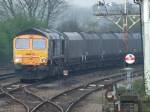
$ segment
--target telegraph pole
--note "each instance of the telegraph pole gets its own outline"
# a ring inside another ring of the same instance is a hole
[[[142,13],[143,17],[143,35],[144,43],[143,41],[144,49],[144,70],[145,86],[145,90],[147,95],[150,95],[150,0],[143,0],[143,4],[142,5],[143,9]]]
[[[141,23],[142,27],[142,30],[143,42],[144,58],[144,79],[145,89],[146,95],[150,96],[150,0],[134,0],[134,2],[140,5],[141,20],[142,24]]]

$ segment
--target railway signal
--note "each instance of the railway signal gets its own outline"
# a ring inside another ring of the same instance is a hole
[[[127,64],[131,64],[135,63],[135,56],[132,54],[127,54],[125,57],[125,61]]]
[[[132,84],[133,78],[132,80],[133,77],[132,76],[133,68],[127,67],[128,68],[125,68],[126,73],[127,71],[127,83],[128,81],[127,88],[130,90],[132,90]],[[126,63],[130,65],[135,63],[135,56],[132,54],[128,54],[124,57],[126,58],[124,59]]]

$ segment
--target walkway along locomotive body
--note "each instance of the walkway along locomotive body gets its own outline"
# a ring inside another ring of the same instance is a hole
[[[19,33],[18,33],[14,39],[13,46],[13,54],[14,64],[20,68],[21,67],[22,69],[29,68],[35,69],[36,68],[48,71],[48,76],[62,74],[64,70],[71,72],[72,71],[85,70],[95,68],[110,67],[119,66],[123,66],[124,61],[124,57],[126,53],[124,49],[123,37],[123,33],[93,33],[79,32],[81,33],[75,32],[65,32],[61,33],[55,30],[43,29],[32,28]],[[142,53],[141,40],[140,33],[130,33],[129,36],[129,40],[128,44],[129,48],[129,53],[131,53],[135,55],[137,60],[136,63],[138,63],[142,62]],[[37,75],[36,78],[40,78]]]

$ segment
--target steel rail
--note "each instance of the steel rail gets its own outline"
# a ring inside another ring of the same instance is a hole
[[[87,93],[81,96],[73,102],[72,102],[71,106],[70,104],[69,106],[65,112],[71,112],[71,111],[75,106],[76,104],[83,100],[91,94],[92,94],[97,91],[104,89],[106,89],[108,85],[103,86],[105,87],[99,87],[95,89],[94,90]],[[119,82],[123,80],[124,80],[123,76],[122,78],[116,80],[109,85],[113,85],[111,84]],[[140,74],[144,72],[139,72],[139,74],[136,74],[132,77],[140,76],[142,75]]]
[[[105,87],[111,85],[113,83],[115,83],[119,81],[124,79],[126,75],[124,71],[123,73],[119,73],[116,75],[117,74],[113,75],[104,77],[94,81],[89,82],[86,84],[81,85],[77,87],[71,89],[61,93],[51,98],[50,101],[51,101],[57,104],[58,103],[57,101],[57,97],[59,101],[60,100],[59,97],[61,98],[62,97],[63,99],[64,95],[67,95],[68,93],[68,96],[72,94],[80,89],[85,89],[85,91],[88,87],[89,86],[92,84],[95,84],[96,86],[96,83],[100,83],[104,81],[105,80],[109,79],[113,79],[120,78],[118,79],[117,80],[112,82],[109,84],[108,85],[108,81],[106,85],[105,83]],[[64,109],[63,106],[63,105],[62,103],[62,107],[64,111],[64,112],[68,112],[72,106],[73,104],[74,106],[74,103],[78,101],[80,98],[81,97],[81,98],[91,93],[93,92],[91,91],[94,91],[102,89],[101,87],[95,87],[95,89],[93,89],[94,87],[92,88],[93,90],[88,91],[83,94],[81,94],[81,96],[76,99],[71,102],[67,108],[68,109]],[[141,71],[139,69],[138,71],[134,71],[134,73]]]

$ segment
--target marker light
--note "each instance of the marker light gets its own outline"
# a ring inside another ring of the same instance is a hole
[[[15,58],[15,62],[17,63],[21,62],[22,59],[20,58]]]

